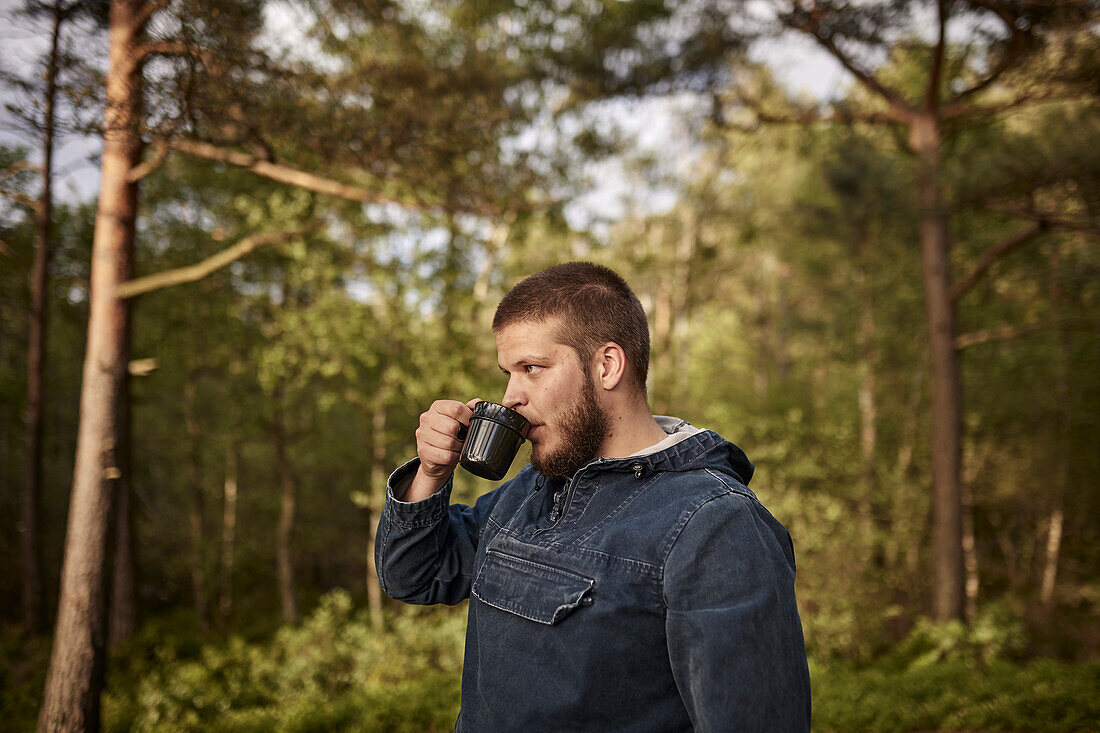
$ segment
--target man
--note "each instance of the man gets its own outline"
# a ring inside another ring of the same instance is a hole
[[[713,432],[650,413],[646,399],[649,341],[645,311],[625,282],[610,269],[587,263],[570,263],[549,268],[520,282],[500,302],[493,321],[499,365],[509,382],[502,402],[530,421],[531,462],[515,478],[479,498],[473,507],[449,505],[451,478],[463,446],[458,437],[476,402],[437,401],[420,417],[416,457],[392,474],[375,546],[380,583],[390,596],[412,603],[455,603],[470,598],[458,731],[801,731],[809,729],[810,691],[804,644],[794,593],[794,557],[790,536],[746,487],[754,469],[742,451]]]

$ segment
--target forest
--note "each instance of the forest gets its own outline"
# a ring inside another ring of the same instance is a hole
[[[650,408],[717,431],[744,449],[757,468],[750,488],[794,537],[798,598],[810,663],[814,728],[823,731],[1100,731],[1100,114],[1100,6],[1091,0],[366,0],[21,0],[5,10],[7,25],[36,38],[35,53],[0,58],[0,487],[0,731],[431,731],[452,729],[458,710],[466,607],[410,607],[387,598],[378,585],[372,547],[388,474],[414,455],[418,416],[436,399],[502,398],[491,320],[497,302],[519,279],[555,263],[584,259],[614,267],[638,293],[651,324]],[[91,197],[61,192],[57,152],[72,144],[90,149],[98,184]],[[810,63],[835,70],[839,82],[822,95],[792,85],[792,66]],[[495,484],[458,471],[452,500],[469,504]]]

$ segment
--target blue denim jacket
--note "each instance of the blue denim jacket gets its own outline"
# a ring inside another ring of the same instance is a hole
[[[458,731],[804,731],[810,728],[810,687],[804,643],[794,592],[795,565],[791,538],[746,486],[754,469],[742,451],[712,431],[702,431],[662,451],[645,456],[591,461],[569,480],[549,481],[527,465],[516,478],[480,497],[474,506],[449,505],[450,482],[435,495],[414,503],[401,502],[393,493],[418,469],[416,458],[391,475],[375,547],[380,584],[393,597],[414,604],[455,604],[470,598]]]

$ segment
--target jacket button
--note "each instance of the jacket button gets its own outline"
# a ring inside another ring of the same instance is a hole
[[[582,606],[590,606],[593,604],[593,600],[591,596],[586,595],[582,598],[580,602]]]
[[[639,463],[634,463],[631,468],[637,478],[641,478],[643,473],[644,468],[643,464]]]

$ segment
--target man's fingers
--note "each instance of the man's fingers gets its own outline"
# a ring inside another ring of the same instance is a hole
[[[470,406],[457,401],[447,400],[435,401],[429,410],[421,415],[421,426],[429,426],[443,433],[460,435],[460,426],[468,426],[471,417],[473,412]],[[474,399],[473,404],[481,400]]]
[[[439,400],[434,403],[429,411],[450,417],[461,422],[468,422],[468,418],[473,413],[469,406],[454,400]]]
[[[458,454],[452,451],[437,448],[433,446],[421,446],[419,454],[422,466],[426,469],[430,471],[432,467],[439,468],[449,471],[458,463]]]
[[[425,413],[421,419],[421,425],[419,430],[423,430],[425,438],[431,433],[436,433],[454,438],[459,438],[460,433],[469,421],[468,419],[464,422],[457,418],[446,415],[440,414]]]
[[[462,441],[458,438],[456,434],[439,430],[432,427],[424,426],[417,429],[416,433],[418,444],[444,450],[452,451],[456,453],[460,452],[462,447]]]
[[[476,399],[467,404],[454,400],[436,400],[429,409],[420,415],[420,424],[416,431],[417,451],[423,467],[433,474],[439,474],[452,469],[458,463],[469,422],[473,413],[471,406],[480,400]]]

